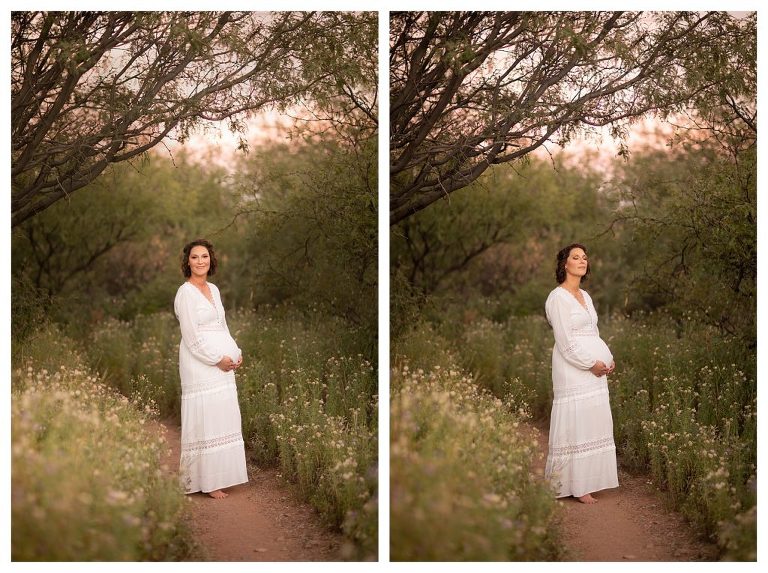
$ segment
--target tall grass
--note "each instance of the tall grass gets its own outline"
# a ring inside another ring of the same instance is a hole
[[[177,481],[160,466],[165,445],[153,422],[155,411],[151,403],[139,404],[118,393],[87,367],[71,341],[52,327],[36,334],[15,356],[15,367],[12,373],[12,477],[12,559],[18,561],[72,561],[179,560],[191,557],[193,549],[190,534],[184,525],[185,501]]]
[[[396,561],[547,560],[556,559],[560,556],[554,526],[556,504],[550,490],[533,469],[533,455],[537,448],[535,437],[520,431],[520,425],[527,415],[511,402],[504,402],[479,386],[471,376],[454,364],[444,339],[427,327],[407,332],[393,344],[391,419],[391,558]]]
[[[670,498],[703,533],[719,543],[724,559],[754,560],[756,556],[756,446],[757,440],[755,355],[738,340],[694,324],[680,326],[655,318],[646,322],[614,320],[608,332],[609,342],[622,369],[614,377],[612,396],[617,443],[627,463],[634,468],[649,469],[654,481],[668,492]]]
[[[357,558],[374,559],[377,549],[378,500],[377,496],[378,402],[376,369],[362,354],[346,354],[345,349],[355,345],[349,338],[348,326],[339,320],[321,316],[305,317],[279,309],[275,312],[239,312],[230,321],[230,327],[245,355],[253,358],[237,372],[245,438],[255,457],[262,463],[278,463],[283,475],[297,484],[300,492],[336,526],[342,529],[357,546]]]
[[[122,393],[139,401],[155,402],[162,418],[178,418],[180,414],[181,392],[178,363],[178,342],[180,337],[177,320],[171,313],[157,313],[149,315],[140,315],[130,322],[109,318],[100,323],[87,337],[88,359],[91,366],[102,374],[108,382]]]

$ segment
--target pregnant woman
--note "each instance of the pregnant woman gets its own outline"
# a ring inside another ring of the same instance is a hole
[[[212,244],[202,238],[186,245],[183,250],[181,269],[187,280],[178,289],[174,304],[175,313],[180,325],[182,339],[179,348],[179,366],[182,390],[181,409],[181,445],[180,480],[186,493],[204,492],[216,499],[227,498],[224,488],[248,481],[234,371],[242,364],[242,354],[229,332],[218,288],[206,279],[216,272],[217,262]]]
[[[598,318],[590,295],[578,287],[590,272],[586,249],[582,244],[571,244],[557,254],[556,279],[559,284],[549,295],[545,304],[547,318],[554,332],[555,343],[552,355],[553,402],[550,425],[549,444],[545,475],[555,489],[557,497],[573,496],[583,503],[593,504],[598,501],[590,494],[603,489],[618,487],[616,456],[607,382],[607,376],[616,368],[611,352],[599,335],[597,324]]]

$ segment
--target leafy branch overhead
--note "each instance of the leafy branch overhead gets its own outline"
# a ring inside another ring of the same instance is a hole
[[[248,113],[271,107],[280,109],[301,102],[316,101],[322,110],[339,98],[375,123],[375,80],[370,71],[370,29],[376,30],[376,14],[292,12],[258,13],[201,12],[13,12],[12,17],[11,129],[12,133],[12,223],[14,227],[94,180],[109,164],[137,158],[170,136],[183,141],[200,122],[226,121],[237,131]]]
[[[550,142],[565,145],[575,133],[610,126],[612,135],[621,137],[629,122],[646,114],[702,110],[726,100],[745,121],[754,121],[754,48],[756,40],[756,15],[738,18],[723,12],[409,12],[392,14],[390,33],[390,221],[392,225],[476,180],[490,165],[511,162]]]

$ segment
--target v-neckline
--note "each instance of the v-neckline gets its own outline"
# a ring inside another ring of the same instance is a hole
[[[568,293],[577,303],[581,308],[588,312],[589,312],[589,308],[588,308],[586,299],[582,293],[582,297],[584,300],[584,304],[582,304],[574,294],[567,289],[561,286],[557,287],[560,288]],[[582,289],[579,289],[580,292],[582,292]]]
[[[214,301],[210,299],[195,285],[190,281],[186,282],[196,291],[216,310],[216,306]],[[211,298],[213,298],[213,294],[212,291],[209,285],[209,292],[211,292]]]

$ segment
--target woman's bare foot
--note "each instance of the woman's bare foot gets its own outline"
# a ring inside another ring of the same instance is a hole
[[[208,493],[209,496],[215,499],[222,499],[228,497],[228,494],[221,490],[216,490]]]
[[[590,504],[598,503],[597,502],[598,500],[594,498],[589,493],[584,495],[577,498],[581,503]]]

